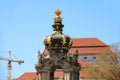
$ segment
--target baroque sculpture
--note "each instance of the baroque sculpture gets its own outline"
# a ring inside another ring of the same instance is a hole
[[[79,80],[79,76],[80,66],[78,62],[78,53],[77,49],[75,53],[73,54],[75,55],[70,55],[68,52],[71,47],[73,42],[71,38],[67,35],[65,35],[61,32],[64,31],[61,29],[65,26],[62,23],[62,18],[60,16],[61,12],[58,8],[57,10],[55,10],[56,17],[54,19],[54,24],[52,25],[54,32],[52,35],[46,36],[46,38],[44,40],[45,50],[46,48],[48,52],[47,56],[42,55],[39,50],[38,53],[38,64],[35,65],[37,77],[36,80],[54,80],[54,71],[57,69],[62,69],[63,73],[63,75],[62,80]]]

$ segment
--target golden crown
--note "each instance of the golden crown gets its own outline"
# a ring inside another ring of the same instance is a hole
[[[54,22],[62,22],[62,18],[60,17],[61,11],[58,9],[56,9],[54,13],[56,14],[56,17],[54,18]]]

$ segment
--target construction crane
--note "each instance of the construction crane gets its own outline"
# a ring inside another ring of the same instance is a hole
[[[9,52],[9,58],[1,57],[0,56],[0,60],[3,60],[8,61],[7,68],[8,68],[7,79],[8,80],[12,80],[11,77],[11,69],[12,67],[11,62],[15,62],[19,64],[24,63],[24,61],[20,60],[12,60],[11,55],[11,51],[7,51]]]

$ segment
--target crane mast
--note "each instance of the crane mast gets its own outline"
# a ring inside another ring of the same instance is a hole
[[[11,62],[15,62],[19,64],[24,63],[24,61],[20,60],[12,60],[11,55],[11,51],[7,51],[9,52],[9,57],[8,58],[0,57],[0,60],[3,60],[8,61],[7,67],[8,71],[7,76],[7,80],[12,80],[11,77],[11,66],[12,68]]]
[[[8,68],[8,72],[7,79],[10,80],[11,80],[11,60],[10,62],[11,58],[11,51],[9,51],[9,58],[7,68]]]

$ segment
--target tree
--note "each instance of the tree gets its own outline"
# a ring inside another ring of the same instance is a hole
[[[92,66],[88,67],[86,71],[86,78],[91,79],[100,80],[98,79],[102,80],[100,79],[105,80],[120,80],[120,61],[119,60],[120,56],[119,58],[120,53],[117,45],[111,45],[111,46],[106,48],[103,52],[98,55],[97,59],[90,63]]]

